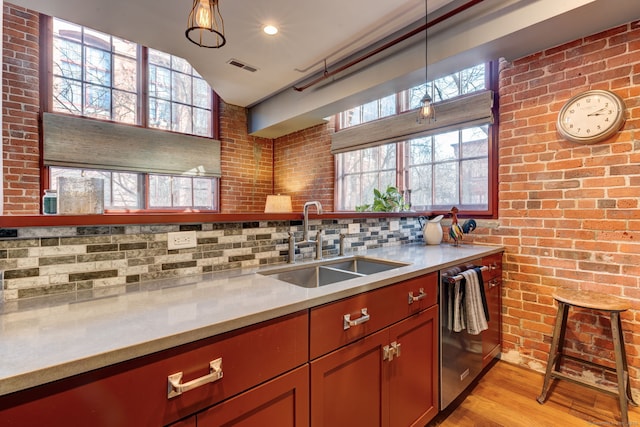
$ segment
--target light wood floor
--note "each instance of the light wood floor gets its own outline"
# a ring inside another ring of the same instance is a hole
[[[441,427],[548,427],[583,426],[621,426],[619,405],[616,397],[564,381],[555,380],[548,393],[546,402],[542,405],[536,401],[543,383],[543,375],[539,373],[499,360],[475,385],[453,412],[440,414],[430,425]],[[640,408],[629,405],[629,420],[630,426],[640,427]]]

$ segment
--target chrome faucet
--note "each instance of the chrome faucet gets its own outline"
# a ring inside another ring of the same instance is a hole
[[[289,233],[288,231],[288,263],[294,263],[295,261],[295,238],[294,233],[290,231]]]
[[[304,231],[303,238],[303,242],[309,242],[309,235],[308,214],[308,210],[310,206],[315,206],[319,215],[321,215],[323,212],[321,203],[318,201],[309,201],[304,204],[303,211],[304,218],[303,225]]]

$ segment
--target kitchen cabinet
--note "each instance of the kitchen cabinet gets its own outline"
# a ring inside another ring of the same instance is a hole
[[[315,340],[324,340],[311,354],[324,353],[318,348],[334,350],[311,361],[311,426],[355,425],[378,426],[423,426],[437,414],[438,384],[437,358],[438,340],[438,307],[436,303],[437,274],[431,274],[323,306],[311,311],[310,324],[312,349]],[[373,319],[379,312],[387,323]],[[326,325],[332,325],[333,331],[327,330]]]
[[[308,311],[303,311],[160,352],[6,396],[0,398],[0,417],[3,426],[41,425],[42,420],[47,420],[47,426],[163,426],[180,420],[188,426],[191,421],[188,417],[219,402],[226,400],[308,362]],[[183,378],[174,380],[184,392],[173,390],[168,377],[181,372]]]
[[[241,426],[307,427],[309,423],[309,369],[307,364],[272,380],[253,388],[196,415],[198,427]]]
[[[502,324],[502,253],[498,253],[487,257],[483,257],[482,264],[490,267],[487,271],[483,272],[483,279],[487,304],[489,315],[488,329],[481,333],[482,347],[482,364],[483,368],[489,364],[494,358],[498,356],[501,350]]]

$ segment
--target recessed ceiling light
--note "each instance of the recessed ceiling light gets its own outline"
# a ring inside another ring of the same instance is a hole
[[[274,35],[278,33],[278,28],[272,25],[266,25],[263,29],[264,32],[269,35]]]

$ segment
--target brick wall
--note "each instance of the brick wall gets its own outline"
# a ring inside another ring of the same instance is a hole
[[[471,237],[477,241],[501,244],[506,247],[504,283],[504,325],[503,345],[506,359],[540,370],[545,367],[556,309],[551,294],[558,287],[600,291],[630,299],[634,308],[622,315],[633,387],[640,387],[640,134],[640,22],[637,21],[502,65],[500,77],[500,122],[499,221],[494,228],[479,228]],[[592,145],[582,145],[562,140],[556,130],[555,120],[564,102],[573,95],[588,89],[610,89],[623,98],[628,110],[624,129],[609,140]],[[587,311],[576,311],[571,317],[568,349],[573,353],[589,355],[593,360],[612,366],[613,352],[608,318],[593,315]]]
[[[38,137],[39,86],[38,59],[39,52],[38,35],[38,14],[25,9],[4,4],[3,9],[4,29],[3,33],[2,88],[2,116],[4,203],[4,212],[17,215],[38,213],[40,206],[39,142]]]
[[[287,194],[292,196],[293,211],[301,211],[305,202],[311,200],[319,200],[326,211],[333,211],[334,200],[335,167],[333,155],[330,153],[331,135],[334,129],[331,121],[328,125],[319,125],[278,138],[274,144],[274,189],[276,193]]]
[[[247,134],[247,109],[235,106],[221,103],[221,116],[220,120],[221,136],[221,160],[222,176],[220,184],[220,198],[221,212],[230,213],[263,212],[267,195],[273,192],[273,141],[269,139],[255,138]]]

